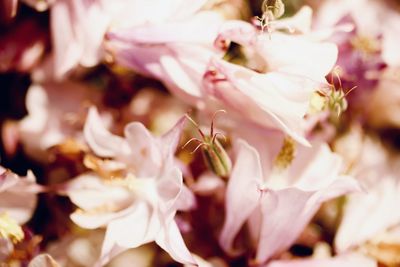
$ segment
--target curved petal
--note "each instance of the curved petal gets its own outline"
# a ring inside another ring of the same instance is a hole
[[[109,223],[102,246],[101,255],[97,265],[104,265],[112,259],[116,255],[128,249],[137,247],[148,242],[147,238],[150,223],[151,211],[148,205],[142,201],[136,205],[134,211],[123,217]]]
[[[192,255],[186,246],[177,226],[174,220],[172,219],[166,225],[164,229],[159,232],[155,240],[158,245],[162,248],[175,260],[183,264],[188,264],[197,266],[196,262]]]
[[[182,116],[172,128],[166,133],[161,136],[162,137],[158,139],[158,145],[160,148],[163,160],[168,162],[165,163],[168,165],[173,165],[174,163],[174,155],[177,148],[179,144],[182,133],[183,130],[186,122],[186,117]]]
[[[303,191],[296,188],[289,188],[277,191],[269,191],[262,200],[261,210],[262,216],[261,230],[256,259],[258,263],[263,263],[273,256],[287,249],[296,239],[304,228],[309,222],[322,203],[325,201],[351,192],[360,191],[360,187],[356,181],[350,177],[339,177],[324,189],[317,191]]]
[[[114,210],[120,210],[129,206],[134,200],[133,193],[121,186],[113,186],[108,184],[94,173],[88,173],[78,176],[66,185],[65,192],[73,203],[80,208],[84,210],[93,210],[107,207]]]
[[[86,122],[84,128],[84,134],[86,141],[89,145],[96,155],[103,157],[115,157],[121,154],[125,154],[129,153],[129,149],[128,145],[125,140],[121,137],[112,134],[105,128],[96,108],[92,106],[89,110]]]
[[[212,67],[216,68],[217,72],[226,78],[222,81],[205,79],[205,87],[208,93],[220,100],[221,102],[246,118],[251,120],[267,128],[278,128],[282,130],[304,145],[309,145],[308,141],[304,138],[303,118],[308,108],[311,95],[318,87],[316,83],[308,78],[295,75],[273,72],[266,74],[260,74],[240,66],[219,60],[214,59],[211,63]]]
[[[158,175],[162,166],[163,161],[162,157],[161,152],[157,144],[156,140],[142,123],[134,122],[127,125],[124,131],[127,143],[130,147],[131,152],[127,163],[134,166],[136,175],[143,177],[147,176],[149,177]]]
[[[338,54],[338,49],[335,44],[327,42],[312,41],[305,36],[294,36],[276,32],[272,34],[271,39],[267,34],[259,38],[256,50],[265,61],[269,69],[275,71],[279,71],[304,76],[319,82],[326,82],[325,76],[332,70],[336,62]]]
[[[231,174],[227,188],[225,205],[226,209],[225,221],[221,233],[219,240],[221,247],[228,252],[233,252],[232,248],[234,239],[244,223],[259,203],[261,193],[259,190],[262,180],[262,171],[259,156],[256,150],[242,140],[237,141],[237,158]]]
[[[219,27],[222,21],[222,17],[213,12],[201,12],[182,23],[182,21],[171,22],[160,24],[147,25],[142,27],[138,26],[108,33],[108,37],[112,40],[133,44],[140,45],[140,44],[151,45],[171,43],[181,43],[183,42],[196,44],[208,44],[212,43],[216,36]]]

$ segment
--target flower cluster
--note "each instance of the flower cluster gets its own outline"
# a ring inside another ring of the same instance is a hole
[[[107,266],[182,266],[218,267],[233,266],[272,267],[400,266],[400,152],[399,147],[400,111],[400,57],[398,51],[400,40],[400,4],[394,0],[286,0],[113,0],[0,0],[0,126],[0,266],[58,267]]]

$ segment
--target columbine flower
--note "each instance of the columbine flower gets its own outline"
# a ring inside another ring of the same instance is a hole
[[[318,87],[313,81],[297,76],[274,72],[263,74],[258,73],[243,67],[220,60],[215,59],[211,63],[212,68],[205,77],[206,87],[207,92],[218,99],[230,113],[236,114],[267,128],[278,128],[290,135],[298,141],[304,144],[308,144],[307,140],[302,136],[304,135],[302,125],[303,118],[308,108],[312,92]]]
[[[171,257],[180,262],[193,264],[194,260],[185,245],[174,219],[174,215],[178,209],[186,209],[190,206],[191,194],[183,184],[181,171],[177,168],[174,162],[174,152],[178,144],[181,131],[185,121],[183,117],[168,133],[159,138],[154,138],[143,125],[135,122],[125,126],[125,138],[113,135],[105,129],[96,110],[92,108],[89,113],[84,132],[86,140],[95,155],[106,159],[102,159],[94,157],[86,162],[87,167],[94,171],[75,178],[67,187],[67,193],[73,203],[80,208],[71,215],[71,219],[81,227],[92,229],[100,227],[107,227],[106,235],[103,244],[99,265],[104,264],[120,252],[154,241],[171,255]]]
[[[303,118],[307,111],[312,94],[326,85],[325,75],[329,73],[335,63],[337,55],[337,50],[334,44],[314,40],[309,36],[304,34],[292,35],[280,32],[272,32],[270,36],[266,33],[259,33],[252,25],[242,22],[232,22],[224,25],[216,42],[219,47],[226,48],[231,40],[243,46],[247,56],[245,60],[248,68],[240,66],[217,59],[213,59],[210,64],[209,70],[205,75],[205,91],[210,95],[219,100],[223,107],[240,116],[267,128],[278,128],[288,134],[301,143],[308,144],[304,137]]]
[[[321,203],[327,200],[358,189],[358,185],[351,177],[340,175],[341,167],[341,160],[339,156],[332,153],[326,144],[314,144],[312,148],[299,147],[296,153],[293,140],[286,139],[272,167],[265,169],[264,166],[271,166],[271,162],[261,165],[261,160],[258,151],[241,139],[237,143],[237,158],[227,187],[226,200],[226,217],[219,241],[225,251],[234,253],[233,242],[235,237],[243,225],[247,220],[252,239],[257,246],[256,262],[263,263],[273,256],[287,249],[296,239],[318,209]],[[273,153],[277,142],[271,140],[269,153]]]

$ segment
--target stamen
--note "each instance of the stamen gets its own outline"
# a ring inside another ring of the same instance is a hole
[[[14,244],[18,243],[24,239],[24,233],[22,229],[14,219],[10,217],[7,213],[1,213],[0,216],[0,237],[3,238],[11,240]]]
[[[279,170],[283,170],[290,166],[290,165],[295,157],[296,145],[295,141],[290,137],[286,137],[283,142],[283,144],[281,149],[279,153],[275,159],[275,163],[274,166]]]

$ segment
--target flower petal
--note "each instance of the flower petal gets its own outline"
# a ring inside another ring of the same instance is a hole
[[[103,157],[115,157],[121,153],[129,153],[129,149],[128,145],[125,140],[121,137],[112,134],[105,128],[96,108],[92,106],[89,110],[86,122],[84,128],[84,135],[87,142],[96,155]]]
[[[324,189],[317,191],[303,191],[296,188],[289,188],[277,191],[269,191],[262,199],[261,211],[262,217],[261,230],[257,252],[256,260],[261,263],[265,262],[274,255],[283,251],[289,247],[296,239],[304,228],[307,225],[323,202],[347,193],[361,190],[358,184],[352,177],[339,177]]]
[[[176,224],[174,220],[170,220],[165,226],[165,228],[159,232],[156,238],[156,243],[167,252],[168,252],[171,257],[175,260],[181,263],[185,264],[189,264],[197,266],[196,262],[192,255],[187,248]]]
[[[232,248],[234,239],[244,223],[259,203],[261,194],[259,190],[259,187],[262,181],[262,169],[261,169],[259,156],[256,150],[242,140],[237,141],[237,159],[228,183],[226,195],[226,216],[219,240],[221,247],[228,252],[233,252]]]

